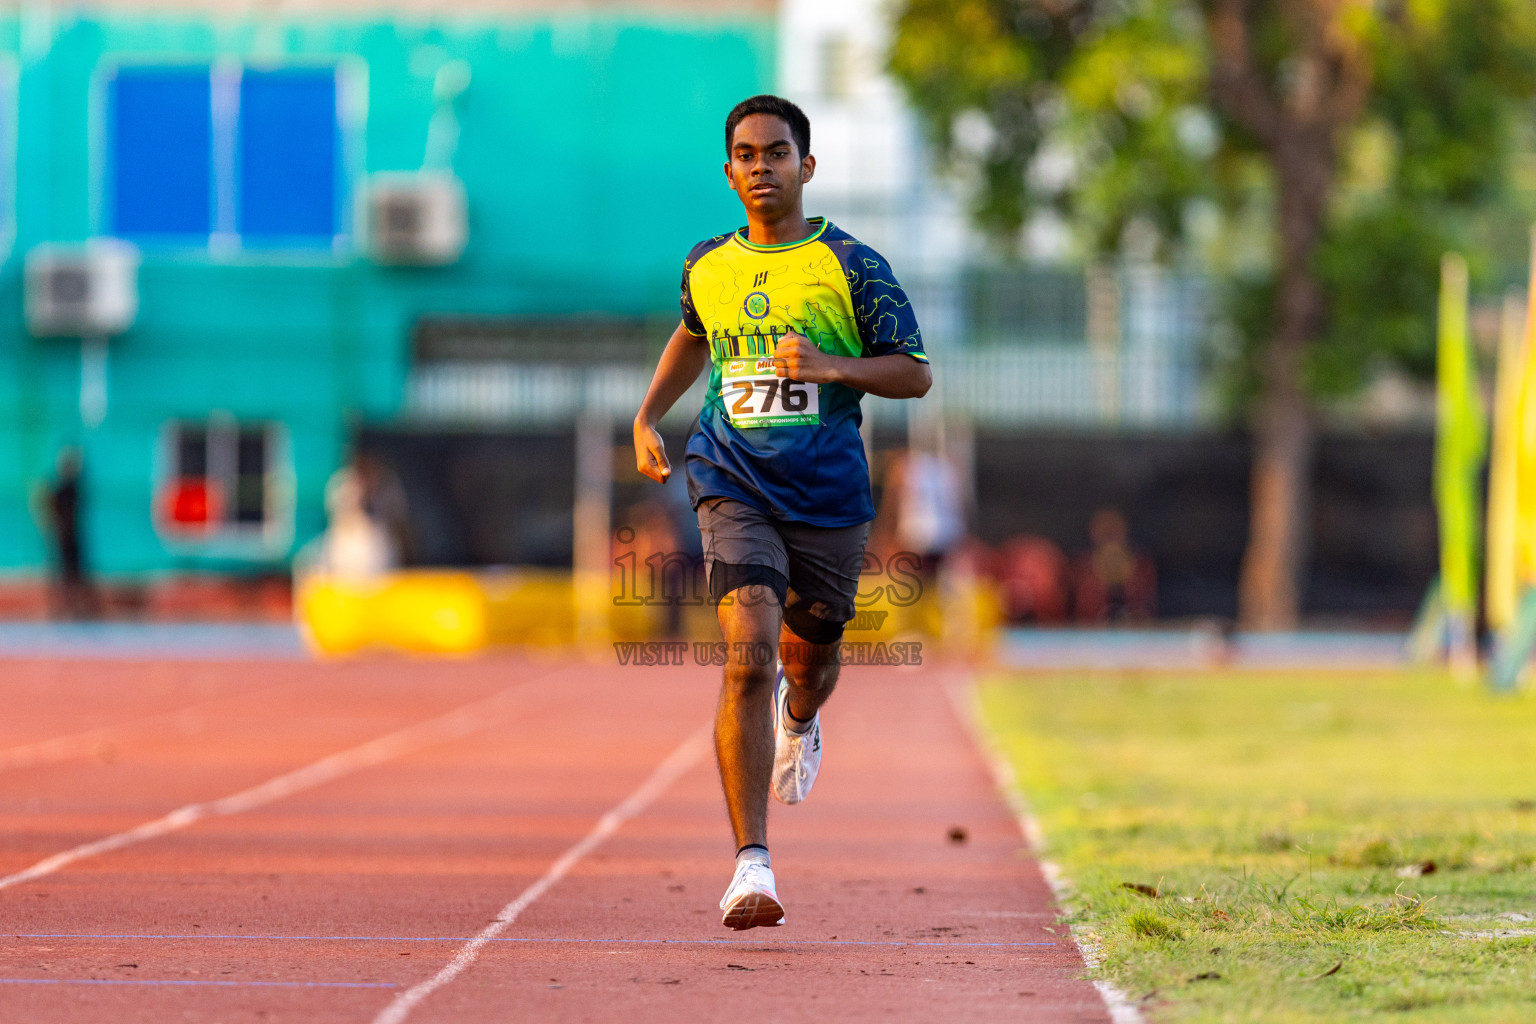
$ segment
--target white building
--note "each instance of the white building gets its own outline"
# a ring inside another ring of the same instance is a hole
[[[900,86],[883,70],[890,32],[887,0],[782,0],[779,19],[778,72],[781,93],[799,104],[811,119],[818,166],[816,178],[808,188],[808,207],[827,216],[887,256],[902,279],[951,277],[981,243],[970,228],[956,188],[935,178],[918,119],[907,107]]]
[[[913,299],[929,346],[942,362],[946,404],[985,420],[1014,423],[1117,423],[1159,425],[1192,422],[1202,414],[1195,349],[1205,330],[1203,288],[1148,267],[1090,276],[1087,288],[1078,270],[1041,268],[1017,272],[1012,296],[982,296],[984,289],[1010,288],[1009,273],[966,274],[993,261],[988,243],[971,227],[960,186],[936,174],[921,124],[885,67],[891,32],[890,0],[780,0],[778,71],[780,92],[800,105],[810,118],[818,173],[807,189],[807,212],[823,214],[885,255]],[[1031,227],[1025,235],[1031,257],[1058,260],[1064,253],[1062,234]],[[996,316],[1002,308],[1016,309],[1017,319]]]

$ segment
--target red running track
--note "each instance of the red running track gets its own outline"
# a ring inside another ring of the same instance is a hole
[[[1107,1021],[1109,1017],[1053,909],[1047,887],[944,694],[939,670],[850,669],[825,715],[826,764],[811,800],[772,812],[773,864],[788,915],[785,927],[732,934],[720,927],[716,903],[730,876],[732,850],[711,756],[693,737],[712,713],[714,669],[601,667],[508,657],[460,663],[385,660],[339,663],[0,661],[0,914],[0,1021],[461,1022],[745,1019],[783,1021]],[[465,945],[522,894],[520,913],[467,957]],[[679,771],[663,790],[643,787],[664,762]]]

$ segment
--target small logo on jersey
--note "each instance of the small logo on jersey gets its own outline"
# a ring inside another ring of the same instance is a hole
[[[744,302],[744,309],[748,316],[759,320],[766,316],[770,307],[769,299],[763,292],[755,291],[747,296]]]
[[[769,275],[769,271],[763,271],[757,275],[754,281],[754,287],[759,288],[765,285]]]

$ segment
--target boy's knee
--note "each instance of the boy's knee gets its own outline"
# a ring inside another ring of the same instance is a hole
[[[760,665],[754,659],[744,658],[730,661],[725,668],[723,685],[731,692],[740,695],[747,695],[771,688],[775,681],[776,673],[774,664]]]
[[[794,685],[804,690],[815,691],[829,690],[835,686],[839,676],[839,663],[832,661],[786,666],[787,675]]]

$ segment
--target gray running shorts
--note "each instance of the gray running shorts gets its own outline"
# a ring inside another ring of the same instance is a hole
[[[739,588],[755,584],[770,587],[778,597],[788,628],[808,643],[829,644],[840,639],[845,625],[853,616],[869,523],[843,527],[824,527],[775,519],[736,499],[717,497],[703,500],[696,511],[703,540],[704,560],[712,600],[717,603]]]

